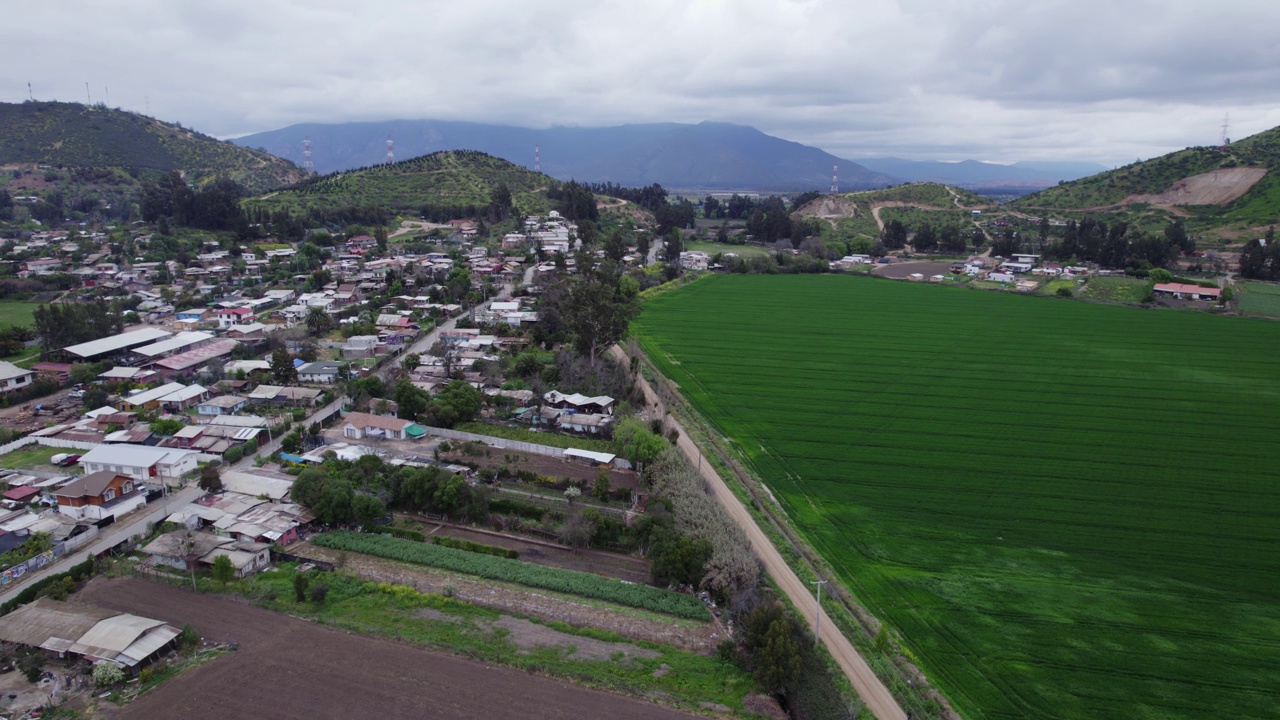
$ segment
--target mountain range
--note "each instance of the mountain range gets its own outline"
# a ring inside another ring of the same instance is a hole
[[[309,139],[314,170],[322,174],[384,162],[389,137],[397,157],[411,157],[441,150],[475,149],[533,169],[537,147],[540,170],[558,179],[640,186],[657,183],[674,190],[804,191],[829,189],[833,167],[838,168],[839,188],[844,191],[870,189],[908,181],[940,181],[967,187],[1040,188],[1101,171],[1103,166],[1077,163],[1022,163],[1009,166],[969,161],[962,163],[923,162],[884,158],[856,162],[835,156],[820,149],[771,136],[752,127],[718,122],[639,124],[592,128],[568,127],[537,129],[478,123],[428,120],[401,120],[382,122],[297,125],[238,138],[232,142],[266,151],[299,164],[304,163],[303,142]]]

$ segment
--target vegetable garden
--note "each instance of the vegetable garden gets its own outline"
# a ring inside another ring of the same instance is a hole
[[[528,564],[521,561],[446,547],[376,535],[345,532],[332,532],[314,536],[311,542],[331,549],[363,553],[398,561],[430,566],[490,579],[512,582],[532,587],[605,601],[680,617],[704,620],[709,618],[707,609],[697,598],[645,585],[637,585],[587,573]]]
[[[803,535],[823,554],[862,603],[893,628],[908,652],[965,718],[1129,718],[1280,717],[1280,606],[1280,472],[1273,455],[1280,429],[1280,325],[1267,321],[1112,306],[839,276],[713,277],[650,300],[634,327],[647,353],[771,488]]]

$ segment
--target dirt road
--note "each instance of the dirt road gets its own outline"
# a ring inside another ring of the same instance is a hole
[[[432,717],[495,720],[522,718],[565,718],[597,717],[672,720],[693,716],[637,699],[592,690],[564,682],[373,637],[346,633],[221,597],[206,595],[132,578],[94,581],[78,598],[108,608],[160,619],[179,627],[190,622],[207,640],[237,642],[238,650],[170,680],[113,715],[118,718],[170,718],[186,720],[268,717],[278,720],[373,717],[405,720]]]
[[[698,461],[701,453],[682,426],[672,416],[670,420],[679,430],[679,447],[701,471],[713,495],[747,535],[753,551],[762,561],[768,573],[800,611],[806,622],[812,625],[815,617],[815,604],[812,588],[798,578],[751,515],[709,463]],[[845,673],[854,689],[869,709],[881,720],[907,720],[907,716],[888,690],[848,640],[823,612],[823,620],[820,625],[820,639]],[[645,394],[647,404],[656,405],[661,401],[647,381],[641,376],[639,383]],[[627,358],[621,347],[614,346],[611,350],[615,357],[625,363]]]

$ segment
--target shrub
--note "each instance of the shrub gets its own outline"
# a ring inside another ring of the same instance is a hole
[[[398,538],[420,542],[425,541],[425,536],[422,532],[409,529],[390,526],[386,526],[377,528],[379,533],[390,535]]]
[[[198,644],[201,639],[200,634],[189,624],[185,624],[178,638],[179,645],[183,647],[189,647]]]
[[[233,464],[242,459],[244,452],[243,446],[233,446],[224,453],[224,459],[227,464]]]
[[[1056,290],[1056,295],[1061,297],[1065,297],[1069,298],[1074,296],[1074,295],[1071,289],[1067,287],[1061,287]]]
[[[92,676],[95,683],[99,687],[105,687],[114,685],[124,681],[124,673],[119,666],[112,662],[105,660],[101,660],[94,664],[92,672]]]
[[[308,578],[305,574],[299,573],[294,575],[293,584],[296,602],[300,603],[306,601],[306,592],[309,582]]]
[[[312,602],[321,605],[325,603],[329,589],[326,584],[316,584],[311,590],[310,594]]]
[[[431,540],[432,544],[439,545],[469,552],[474,552],[512,559],[518,559],[519,555],[517,551],[505,548],[497,547],[449,537],[437,536],[432,536]]]

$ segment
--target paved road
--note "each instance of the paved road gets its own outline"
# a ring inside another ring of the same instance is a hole
[[[749,512],[732,492],[709,462],[698,462],[701,453],[682,426],[672,416],[669,421],[679,430],[679,447],[695,466],[699,466],[712,494],[747,535],[753,551],[762,561],[767,571],[800,611],[806,622],[812,625],[815,617],[815,604],[812,588],[795,574]],[[845,673],[856,692],[879,720],[907,720],[907,716],[888,690],[853,646],[823,612],[819,638]],[[656,405],[662,402],[647,381],[641,376],[639,383],[645,394],[647,404]],[[614,346],[611,350],[615,357],[625,362],[627,357],[620,347]]]
[[[103,552],[134,535],[145,534],[148,524],[160,521],[175,509],[193,501],[203,494],[196,486],[192,485],[171,494],[165,499],[151,503],[109,526],[98,535],[97,539],[80,549],[62,557],[37,571],[28,573],[16,582],[9,585],[0,594],[0,603],[8,602],[34,581],[52,573],[61,573],[89,558]]]

